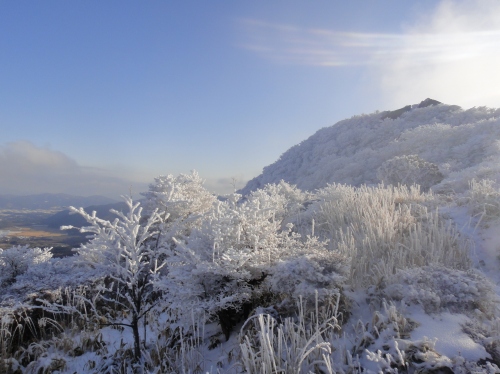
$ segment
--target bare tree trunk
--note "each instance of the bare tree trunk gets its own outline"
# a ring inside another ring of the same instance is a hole
[[[140,343],[139,328],[139,324],[138,317],[134,312],[132,319],[131,327],[132,327],[134,339],[134,357],[136,362],[140,361],[141,355]]]

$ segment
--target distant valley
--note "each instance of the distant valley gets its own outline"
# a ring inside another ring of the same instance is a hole
[[[87,240],[86,235],[76,230],[61,231],[59,226],[70,225],[77,227],[85,226],[86,223],[81,216],[69,214],[68,206],[83,207],[90,212],[96,210],[100,217],[113,218],[109,210],[113,208],[120,210],[123,203],[114,200],[103,196],[94,196],[86,197],[63,194],[43,194],[26,196],[0,195],[0,248],[4,249],[18,245],[28,245],[32,247],[53,247],[52,251],[55,257],[73,255],[71,250]]]

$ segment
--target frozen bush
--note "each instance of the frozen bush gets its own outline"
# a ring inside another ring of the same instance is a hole
[[[5,250],[0,249],[0,283],[7,284],[13,283],[17,277],[28,271],[31,267],[49,261],[52,257],[51,248],[47,248],[43,249],[39,248],[31,248],[27,245],[23,246],[18,245]]]
[[[16,282],[10,288],[20,293],[30,294],[28,293],[37,293],[46,290],[52,290],[64,287],[77,287],[83,284],[91,282],[103,274],[100,272],[75,262],[75,256],[62,258],[51,258],[47,261],[42,262],[30,267],[27,271],[16,278]]]
[[[478,180],[472,179],[470,183],[470,188],[465,194],[465,201],[472,215],[476,216],[480,216],[480,221],[486,222],[500,219],[500,190],[495,185],[494,181],[487,179]]]
[[[384,162],[377,170],[377,176],[381,182],[396,186],[400,184],[405,185],[420,185],[423,191],[427,191],[433,186],[441,182],[444,178],[437,165],[426,161],[422,159],[417,155],[405,155],[403,156],[397,156]]]
[[[334,283],[343,279],[340,273],[346,273],[345,259],[340,253],[333,253],[326,248],[326,242],[311,238],[305,240],[293,230],[293,224],[286,223],[289,215],[296,215],[301,208],[303,199],[300,192],[284,183],[275,186],[270,185],[251,194],[243,200],[239,194],[229,195],[226,200],[216,202],[211,210],[205,215],[198,228],[194,228],[188,238],[175,238],[176,246],[169,257],[167,279],[160,285],[172,299],[171,309],[184,310],[189,307],[206,313],[220,323],[227,338],[234,324],[245,317],[255,307],[272,302],[279,302],[284,298],[297,299],[300,293],[306,298],[312,295],[318,286],[328,295],[327,289],[335,288]],[[286,288],[277,285],[283,277],[287,277]],[[298,274],[299,270],[309,274]]]
[[[295,186],[282,180],[276,184],[268,184],[261,189],[254,191],[248,198],[255,201],[258,200],[265,205],[270,198],[276,200],[272,208],[276,210],[274,219],[280,221],[281,221],[281,228],[284,229],[287,223],[292,223],[296,226],[301,224],[301,217],[306,208],[306,205],[314,195],[310,193],[303,192]]]
[[[403,302],[407,305],[421,305],[427,313],[437,313],[444,310],[455,312],[472,312],[479,310],[486,316],[492,317],[496,312],[499,299],[494,290],[494,285],[484,276],[473,270],[464,271],[451,269],[443,266],[434,265],[400,271],[392,277],[387,280],[388,284],[383,293],[388,298]]]
[[[333,293],[338,293],[344,283],[349,270],[349,260],[337,252],[331,251],[325,251],[323,245],[315,238],[307,241],[304,248],[304,254],[288,259],[280,260],[272,270],[272,272],[266,280],[272,293],[286,297],[292,300],[297,299],[301,296],[307,298],[309,302],[314,300],[312,299],[317,291],[321,302],[327,297]]]

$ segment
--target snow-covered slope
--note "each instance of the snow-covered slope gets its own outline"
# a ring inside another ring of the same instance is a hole
[[[377,174],[377,170],[386,162],[402,155],[417,155],[420,161],[433,164],[442,176],[441,181],[433,190],[443,189],[456,191],[465,189],[469,180],[473,178],[485,178],[496,179],[500,169],[499,159],[500,153],[500,109],[492,109],[484,107],[476,107],[466,110],[454,105],[433,104],[437,102],[426,99],[421,104],[409,106],[390,112],[377,112],[367,115],[359,115],[339,122],[333,126],[321,129],[309,138],[289,149],[274,163],[264,168],[263,173],[250,181],[240,192],[245,195],[269,183],[276,183],[282,180],[296,185],[303,190],[314,190],[335,182],[355,185],[380,183],[381,179]]]

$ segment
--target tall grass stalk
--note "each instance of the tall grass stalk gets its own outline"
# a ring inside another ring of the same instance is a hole
[[[338,322],[338,297],[333,308],[321,313],[316,297],[316,302],[314,310],[308,318],[302,299],[298,304],[298,313],[297,320],[286,318],[283,323],[279,323],[276,319],[267,314],[259,314],[248,319],[242,328],[240,335],[240,345],[242,365],[247,373],[256,374],[285,373],[305,373],[322,371],[329,373],[329,360],[324,361],[331,353],[331,341],[336,330],[340,329]],[[254,324],[253,329],[246,329],[250,324]]]

